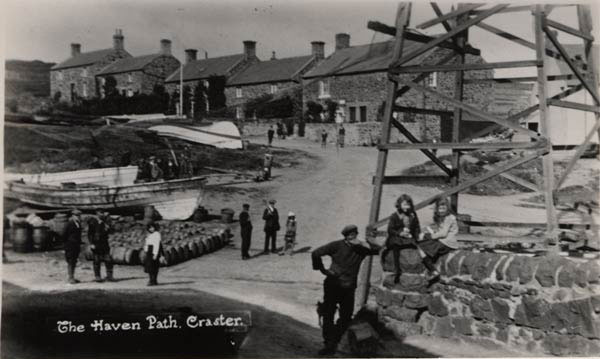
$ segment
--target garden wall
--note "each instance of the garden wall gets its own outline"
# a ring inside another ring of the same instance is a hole
[[[490,341],[534,353],[565,356],[572,355],[597,355],[600,351],[600,265],[597,260],[574,259],[557,256],[529,257],[510,254],[482,253],[456,251],[438,260],[442,275],[440,281],[428,287],[427,277],[423,273],[424,269],[415,250],[407,249],[402,252],[403,273],[398,284],[394,284],[393,265],[390,253],[382,263],[384,271],[381,280],[373,285],[369,306],[376,309],[379,320],[399,338],[416,334],[423,334],[446,338],[463,337],[485,342]]]

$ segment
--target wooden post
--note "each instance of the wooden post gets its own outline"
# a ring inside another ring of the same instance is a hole
[[[547,237],[550,243],[556,244],[557,237],[556,231],[558,228],[556,210],[554,204],[553,194],[554,186],[554,177],[552,153],[552,145],[550,140],[549,125],[549,114],[547,106],[547,100],[548,96],[547,89],[547,81],[545,49],[545,37],[543,29],[543,23],[545,16],[543,5],[536,5],[534,12],[536,54],[538,61],[542,61],[542,66],[539,66],[537,71],[538,77],[539,121],[542,135],[548,139],[548,153],[543,156],[543,178],[544,176],[543,190],[545,197],[545,201],[547,225]],[[554,252],[558,252],[559,248],[557,244],[554,248]]]
[[[369,219],[369,223],[376,222],[379,216],[383,183],[387,161],[388,149],[380,149],[378,156],[377,166]],[[392,60],[392,64],[396,64],[402,53],[404,42],[404,33],[409,24],[412,5],[410,2],[401,2],[398,7],[396,22],[396,36],[395,40]],[[393,81],[388,82],[387,96],[381,132],[381,144],[388,144],[390,136],[391,124],[398,86],[397,82]],[[367,301],[370,287],[370,280],[373,258],[369,255],[361,267],[358,280],[358,288],[356,302],[356,307],[361,307],[365,305]]]

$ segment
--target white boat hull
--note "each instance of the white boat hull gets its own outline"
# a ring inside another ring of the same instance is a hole
[[[163,125],[161,125],[151,127],[148,129],[158,132],[159,135],[164,136],[173,137],[191,142],[214,146],[218,148],[237,149],[242,149],[243,145],[240,133],[237,127],[233,123],[225,121],[221,121],[208,126]]]
[[[138,166],[128,166],[124,167],[114,167],[73,171],[51,173],[29,174],[4,173],[4,181],[22,181],[29,184],[39,184],[60,186],[63,183],[88,184],[92,184],[102,186],[124,186],[133,184],[137,176],[138,170]]]

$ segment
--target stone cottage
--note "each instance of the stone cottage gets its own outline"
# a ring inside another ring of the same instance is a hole
[[[311,55],[277,59],[274,51],[270,60],[261,62],[256,62],[237,74],[233,76],[228,80],[225,92],[227,100],[227,106],[235,108],[236,118],[240,119],[244,118],[244,106],[247,101],[265,94],[271,94],[275,95],[284,93],[287,90],[294,88],[301,90],[301,79],[302,75],[309,71],[320,61],[324,59],[324,42],[319,41],[315,41],[311,43]]]
[[[75,43],[71,44],[71,57],[63,61],[52,67],[50,74],[51,97],[73,104],[77,99],[95,97],[99,95],[95,76],[108,65],[120,59],[132,57],[124,48],[124,37],[121,29],[117,29],[113,37],[113,47],[111,48],[87,52],[81,52],[81,44]]]
[[[136,94],[148,94],[152,93],[156,85],[163,86],[166,77],[175,71],[180,66],[180,62],[171,53],[171,41],[163,38],[160,42],[160,51],[157,53],[146,55],[125,58],[114,62],[107,66],[96,75],[100,97],[104,96],[104,85],[108,76],[113,77],[116,81],[116,88],[122,95],[130,97]]]
[[[200,86],[207,90],[209,86],[209,79],[215,76],[221,77],[226,81],[232,76],[240,72],[250,65],[260,61],[256,55],[256,41],[244,41],[243,46],[244,52],[239,54],[210,58],[206,55],[206,59],[197,59],[197,50],[193,49],[186,49],[186,58],[182,74],[184,86],[189,86],[192,92]],[[165,81],[165,88],[170,95],[179,90],[180,76],[180,69],[177,69],[169,75]],[[207,108],[207,112],[211,109]]]
[[[341,33],[335,36],[335,51],[303,76],[303,107],[306,112],[308,102],[314,102],[326,108],[328,102],[335,102],[340,110],[345,123],[355,123],[380,121],[382,116],[387,93],[388,71],[391,61],[394,41],[379,42],[365,45],[350,46],[350,35]],[[414,113],[403,113],[398,118],[401,122],[410,123],[413,129],[418,122],[419,131],[415,135],[420,138],[426,131],[428,136],[438,139],[449,140],[451,121],[440,121],[440,115],[426,115]],[[432,109],[445,112],[452,111],[452,107],[437,99],[412,89],[397,102],[398,106]],[[464,101],[484,110],[491,105],[492,84],[488,83],[464,85]],[[454,81],[454,72],[437,72],[432,74],[421,83],[453,97]],[[406,65],[434,64],[450,54],[452,50],[435,48],[410,61]],[[465,71],[465,78],[493,78],[493,70]],[[407,53],[421,46],[420,42],[404,40],[404,52]],[[482,57],[467,54],[465,62],[470,63],[484,63]],[[418,74],[401,74],[403,78],[412,79]],[[455,63],[455,59],[447,64]],[[448,112],[445,116],[452,116]]]

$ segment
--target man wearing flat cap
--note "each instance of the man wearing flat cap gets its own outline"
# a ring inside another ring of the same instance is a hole
[[[82,242],[81,237],[82,230],[81,213],[78,209],[73,209],[71,217],[67,224],[66,231],[66,239],[64,245],[65,253],[65,257],[68,267],[68,284],[75,284],[80,282],[74,278],[74,273],[80,251],[80,246]]]
[[[267,208],[263,211],[263,219],[265,222],[264,229],[265,235],[264,254],[269,254],[269,240],[271,243],[271,253],[277,253],[276,239],[277,233],[280,229],[279,218],[278,212],[275,206],[276,201],[273,199],[269,200]]]
[[[358,229],[356,225],[346,225],[342,231],[343,239],[331,242],[314,250],[312,254],[313,270],[319,270],[327,277],[324,281],[324,299],[321,313],[323,317],[322,330],[325,347],[319,351],[319,355],[335,355],[339,341],[351,322],[354,306],[354,300],[358,274],[362,260],[368,255],[377,254],[377,250],[371,248],[369,244],[358,239]],[[327,255],[331,257],[331,265],[329,269],[324,268],[322,257]],[[334,324],[335,311],[339,304],[339,320]]]
[[[101,263],[104,262],[106,269],[106,281],[114,281],[113,274],[113,262],[110,254],[109,237],[110,226],[108,222],[108,213],[98,210],[96,212],[96,216],[91,218],[88,223],[88,238],[93,256],[93,268],[96,282],[102,282],[103,280],[101,276]]]

